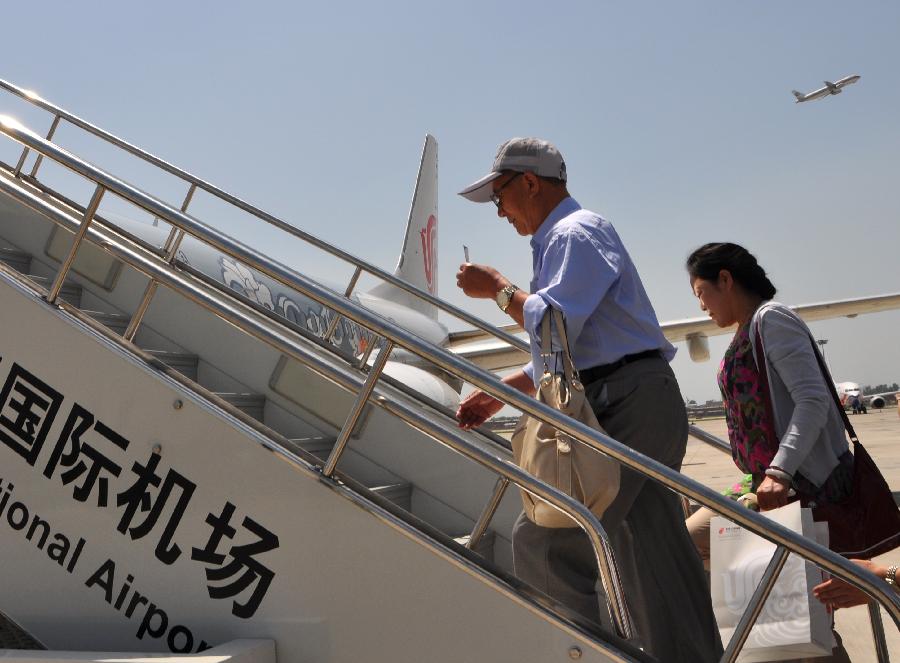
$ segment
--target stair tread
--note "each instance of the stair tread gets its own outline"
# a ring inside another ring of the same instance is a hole
[[[391,501],[401,508],[407,511],[411,510],[412,488],[412,484],[408,482],[397,483],[372,486],[370,488],[373,492]]]
[[[290,446],[301,449],[315,455],[327,456],[328,452],[332,449],[336,441],[336,436],[317,435],[308,437],[288,439]]]
[[[265,395],[256,393],[222,392],[215,392],[217,396],[252,417],[258,421],[263,422],[266,399]]]
[[[16,249],[0,247],[0,261],[8,265],[21,272],[27,272],[30,267],[32,256],[26,252]]]
[[[78,284],[69,282],[64,282],[59,294],[60,298],[77,307],[80,308],[82,292],[82,286]],[[28,274],[27,277],[31,280],[47,289],[51,288],[54,278]]]
[[[161,350],[144,350],[145,353],[150,355],[155,361],[176,370],[195,382],[198,380],[199,357],[197,354],[172,352]]]

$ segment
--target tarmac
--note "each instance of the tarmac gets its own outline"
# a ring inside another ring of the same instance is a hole
[[[888,484],[897,496],[900,489],[900,419],[897,408],[878,410],[870,409],[867,415],[851,415],[850,419],[860,441],[878,465]],[[734,466],[731,456],[691,437],[689,441],[682,472],[686,475],[711,487],[724,489],[740,480],[742,473]],[[835,614],[835,629],[840,635],[853,663],[877,661],[868,610],[865,605],[853,608],[837,610]],[[882,610],[882,619],[891,660],[900,662],[900,631],[891,618]],[[698,427],[723,439],[728,439],[724,419],[711,419],[692,422]],[[900,549],[875,558],[885,565],[900,564]]]

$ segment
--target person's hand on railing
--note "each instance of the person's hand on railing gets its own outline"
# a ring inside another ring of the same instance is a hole
[[[814,587],[813,592],[817,599],[832,609],[846,608],[864,604],[870,601],[870,597],[861,590],[837,578],[832,578]],[[851,561],[863,568],[870,571],[880,578],[884,579],[888,577],[891,569],[897,567],[883,567],[868,560],[852,559]]]
[[[460,428],[467,429],[479,426],[492,416],[501,410],[504,404],[499,400],[480,390],[476,390],[463,399],[460,404],[456,414]]]

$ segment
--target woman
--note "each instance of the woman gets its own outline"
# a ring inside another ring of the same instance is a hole
[[[691,285],[702,309],[721,327],[738,326],[719,368],[718,379],[725,407],[727,428],[734,461],[741,470],[750,475],[750,489],[761,512],[786,505],[795,492],[805,503],[819,504],[843,502],[851,494],[853,483],[853,463],[842,420],[829,389],[830,376],[824,375],[809,328],[787,307],[770,301],[777,291],[753,256],[741,246],[730,243],[710,243],[695,250],[686,261]],[[689,518],[687,525],[702,554],[708,561],[710,510],[704,508]],[[832,656],[815,660],[849,661],[839,639]]]
[[[792,490],[807,502],[830,503],[845,501],[852,489],[853,458],[846,438],[844,426],[820,366],[812,336],[804,322],[785,306],[770,301],[777,291],[752,254],[738,244],[714,243],[701,246],[686,260],[692,288],[701,306],[720,327],[738,326],[735,335],[721,362],[718,379],[725,407],[729,438],[735,463],[752,477],[751,488],[762,511],[786,505]]]

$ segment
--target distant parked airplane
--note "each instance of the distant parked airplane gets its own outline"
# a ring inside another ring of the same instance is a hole
[[[831,95],[839,94],[844,86],[854,83],[860,79],[860,75],[853,75],[842,78],[835,82],[824,81],[826,86],[806,94],[793,90],[792,92],[796,99],[796,103],[822,98]]]
[[[886,403],[886,398],[892,396],[894,392],[887,392],[876,394],[871,394],[863,395],[861,390],[859,384],[852,382],[843,382],[834,384],[842,405],[848,407],[854,397],[859,398],[864,410],[866,405],[875,409],[880,409],[885,407]]]

